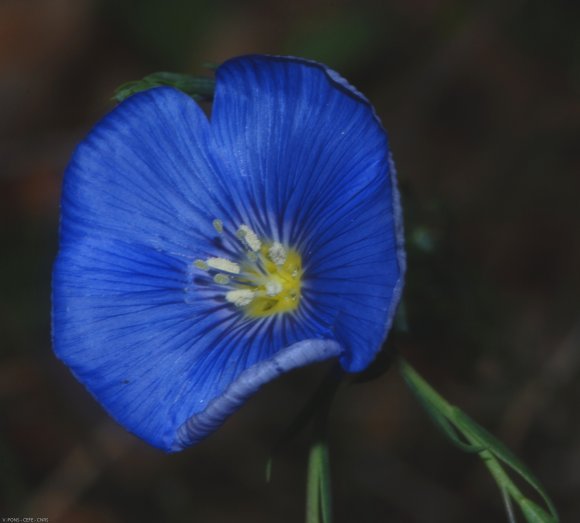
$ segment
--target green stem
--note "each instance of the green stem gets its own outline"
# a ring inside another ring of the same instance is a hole
[[[542,486],[522,462],[502,443],[466,415],[457,407],[450,404],[431,387],[402,357],[399,362],[399,370],[406,383],[437,425],[451,441],[463,450],[477,453],[496,482],[506,502],[506,509],[511,522],[515,521],[510,499],[514,500],[519,506],[529,522],[558,523],[558,516],[553,504]],[[524,495],[516,485],[505,470],[505,464],[536,490],[545,502],[550,514]]]
[[[306,523],[332,523],[332,505],[329,452],[327,442],[327,421],[332,400],[340,383],[334,375],[330,374],[331,378],[324,387],[325,393],[318,403],[315,415],[313,429],[313,438],[309,453],[307,472],[306,503]]]
[[[310,448],[307,473],[306,504],[306,523],[319,523],[320,511],[321,509],[320,504],[321,498],[320,494],[321,456],[321,444],[316,442]]]
[[[447,418],[453,418],[453,406],[451,405],[430,386],[404,359],[400,358],[399,365],[400,371],[405,381],[409,387],[417,392],[420,397],[428,399],[429,403]]]
[[[453,422],[456,417],[456,412],[457,408],[451,405],[430,386],[424,380],[405,360],[401,359],[400,364],[401,373],[409,386],[414,390],[433,407],[446,418]],[[476,448],[481,448],[478,453],[485,465],[499,485],[503,486],[506,490],[514,499],[519,500],[524,499],[520,491],[505,472],[498,461],[494,456],[486,447],[486,442],[479,439],[472,433],[468,431],[462,431],[462,435],[471,444]]]
[[[505,488],[502,488],[502,495],[506,511],[508,517],[509,523],[517,523],[513,507],[512,501],[509,494]]]
[[[325,442],[321,444],[321,468],[320,485],[321,507],[322,519],[323,523],[331,523],[332,519],[332,502],[331,491],[330,468],[329,453],[327,444]]]
[[[489,450],[485,449],[478,453],[484,464],[496,482],[503,494],[504,492],[510,496],[517,502],[521,504],[525,497],[511,479],[494,455]],[[486,442],[483,442],[469,433],[464,433],[464,435],[472,444],[484,446]]]
[[[331,523],[332,519],[332,506],[328,447],[325,441],[315,440],[310,449],[308,463],[306,497],[306,523]]]

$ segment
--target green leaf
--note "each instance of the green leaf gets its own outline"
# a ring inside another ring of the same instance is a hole
[[[400,371],[407,385],[435,423],[448,438],[458,447],[469,452],[477,452],[493,477],[504,496],[508,495],[516,501],[529,522],[540,523],[555,523],[559,521],[557,512],[546,491],[532,473],[506,446],[457,407],[450,404],[441,396],[405,361],[401,359],[399,366]],[[541,496],[549,510],[550,515],[533,502],[526,498],[504,470],[500,463],[507,465],[530,485]],[[507,498],[506,507],[511,507]],[[466,443],[461,438],[465,439]]]
[[[526,499],[520,503],[520,507],[528,523],[557,523],[558,519],[547,513],[540,507],[530,500]]]
[[[461,450],[467,452],[476,453],[481,451],[482,447],[470,444],[461,440],[454,426],[450,423],[440,407],[440,402],[435,400],[434,394],[436,394],[434,390],[420,382],[420,377],[407,363],[404,375],[405,381],[409,387],[435,424],[448,438],[451,442]]]
[[[472,453],[478,453],[485,449],[484,447],[471,444],[461,440],[456,428],[443,416],[425,402],[425,408],[433,421],[456,447],[465,452]]]
[[[503,443],[473,420],[466,414],[458,408],[454,406],[453,411],[453,420],[458,428],[463,432],[472,434],[480,441],[483,446],[528,482],[540,495],[545,502],[553,516],[557,518],[557,512],[547,493],[538,480],[523,462],[516,457]]]
[[[121,102],[127,98],[135,94],[155,87],[164,86],[169,86],[180,90],[197,100],[212,98],[215,87],[215,80],[211,78],[170,72],[158,72],[149,75],[140,80],[127,82],[116,89],[113,98],[116,102]]]
[[[502,495],[506,511],[506,514],[510,523],[516,523],[516,520],[513,507],[512,500],[509,492],[507,488],[503,487],[501,490]]]

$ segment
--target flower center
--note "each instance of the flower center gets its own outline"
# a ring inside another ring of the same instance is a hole
[[[240,251],[236,261],[223,257],[211,257],[204,260],[197,260],[193,263],[197,268],[213,275],[213,282],[220,286],[226,300],[236,307],[241,309],[250,317],[259,318],[294,311],[300,303],[303,270],[301,256],[297,251],[288,248],[276,241],[272,242],[265,241],[246,225],[241,225],[236,232],[237,246]],[[221,221],[214,219],[213,226],[219,234],[227,234]]]

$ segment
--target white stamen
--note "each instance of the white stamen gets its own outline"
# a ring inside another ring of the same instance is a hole
[[[277,295],[283,290],[283,286],[279,282],[275,281],[268,281],[265,286],[266,290],[266,295],[272,297]]]
[[[215,269],[233,274],[240,274],[240,266],[236,263],[224,258],[217,257],[213,257],[206,260],[208,266]]]
[[[282,266],[285,262],[287,258],[287,254],[285,249],[283,245],[278,242],[274,242],[269,249],[268,253],[271,260],[278,266]]]
[[[214,228],[219,234],[223,233],[223,223],[222,221],[218,219],[214,219],[212,223],[212,224]]]
[[[194,261],[194,266],[198,268],[199,269],[206,271],[209,270],[209,265],[204,261],[199,259]]]
[[[239,289],[227,292],[225,296],[227,301],[239,307],[246,306],[252,301],[255,296],[255,292],[245,289]]]
[[[237,232],[239,237],[244,240],[247,245],[252,251],[256,252],[260,250],[261,246],[261,242],[256,233],[246,225],[241,225]]]
[[[228,284],[230,281],[230,277],[224,274],[218,273],[213,278],[216,283],[223,285]]]

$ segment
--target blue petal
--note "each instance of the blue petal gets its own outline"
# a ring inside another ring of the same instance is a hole
[[[265,381],[285,370],[337,355],[343,350],[334,342],[322,340],[329,333],[321,324],[295,323],[289,317],[248,321],[205,281],[199,281],[191,262],[220,252],[211,222],[216,216],[231,224],[246,220],[246,204],[240,198],[239,182],[221,166],[225,152],[216,148],[206,116],[192,100],[174,89],[160,88],[132,97],[103,119],[78,148],[66,172],[62,200],[61,244],[53,275],[53,337],[55,352],[116,420],[149,443],[168,451],[180,450],[215,429],[242,401]],[[226,400],[218,398],[231,389],[236,398]],[[180,429],[193,416],[199,421]]]
[[[302,321],[323,324],[346,350],[340,361],[347,371],[361,371],[373,360],[388,332],[402,290],[405,267],[401,214],[394,167],[390,157],[386,135],[368,100],[336,73],[315,62],[286,57],[249,56],[230,60],[218,69],[212,123],[219,147],[232,152],[230,171],[242,173],[246,180],[242,199],[253,205],[254,226],[261,234],[272,236],[294,247],[302,254],[306,272]]]
[[[213,233],[211,222],[216,215],[238,219],[236,202],[229,201],[225,182],[217,165],[219,159],[214,147],[208,120],[199,107],[181,92],[168,88],[158,88],[131,98],[101,121],[78,148],[68,168],[64,183],[62,199],[63,228],[72,227],[77,232],[96,233],[109,238],[127,238],[153,246],[170,244],[175,251],[190,258],[195,255],[197,242]],[[200,225],[192,231],[191,222]],[[66,242],[68,238],[64,233],[61,242]]]

